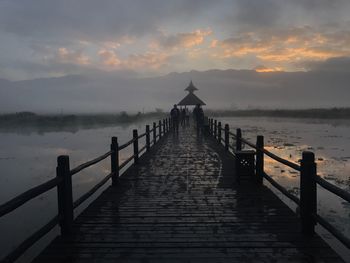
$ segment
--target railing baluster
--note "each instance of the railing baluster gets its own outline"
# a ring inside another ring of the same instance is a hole
[[[146,125],[146,151],[148,152],[150,149],[150,126],[148,125]]]
[[[224,127],[225,131],[225,136],[224,134],[225,138],[225,150],[228,151],[229,149],[229,125],[227,124],[225,124],[225,129]]]
[[[221,131],[222,127],[221,121],[219,121],[218,124],[218,141],[220,145],[221,143],[221,141],[222,137],[221,139],[222,135],[221,137],[222,133],[222,129]]]
[[[118,138],[116,137],[112,137],[111,146],[110,148],[112,152],[111,155],[111,164],[112,182],[112,186],[117,185],[119,177],[119,151]]]
[[[137,129],[134,129],[133,131],[133,135],[134,143],[133,141],[134,157],[134,163],[137,164],[138,164],[139,158],[138,153],[139,149],[138,144],[138,133]]]
[[[153,145],[155,145],[157,140],[156,129],[156,124],[157,123],[153,122]]]
[[[300,178],[300,212],[302,228],[302,232],[306,235],[312,236],[314,234],[314,230],[316,222],[313,216],[317,211],[317,193],[316,182],[314,178],[316,175],[316,165],[315,160],[314,153],[306,151],[302,153],[301,167]]]
[[[259,135],[258,137],[257,135],[256,149],[257,147],[256,154],[256,174],[257,182],[260,184],[264,183],[263,182],[264,164],[264,154],[262,150],[264,149],[264,136]]]
[[[162,135],[162,131],[161,126],[162,128],[161,121],[160,119],[158,123],[159,127],[158,126],[159,130],[159,139],[161,139]]]
[[[241,151],[242,149],[242,136],[241,129],[239,128],[237,129],[236,130],[236,151]]]
[[[62,178],[61,184],[60,182],[57,187],[58,200],[58,204],[59,222],[61,229],[61,236],[67,236],[72,233],[73,223],[73,208],[72,185],[72,180],[70,172],[69,156],[65,155],[61,155],[57,159],[56,177],[57,176]]]
[[[217,120],[215,120],[214,123],[214,138],[217,138]]]

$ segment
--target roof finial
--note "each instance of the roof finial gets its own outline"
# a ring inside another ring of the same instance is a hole
[[[196,90],[198,90],[194,85],[192,81],[192,78],[189,85],[185,90],[187,91],[191,93],[192,93]]]

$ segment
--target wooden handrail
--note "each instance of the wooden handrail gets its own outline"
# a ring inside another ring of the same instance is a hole
[[[121,150],[127,147],[132,144],[133,144],[134,140],[135,139],[132,139],[123,144],[119,146],[119,150]]]
[[[262,176],[272,184],[270,185],[272,185],[287,197],[291,200],[298,205],[300,205],[300,199],[289,192],[288,191],[288,190],[275,181],[272,177],[265,173],[264,172]]]
[[[121,169],[125,167],[130,161],[134,159],[134,155],[131,156],[127,159],[121,164],[119,165],[119,169]]]
[[[73,169],[70,170],[70,175],[73,175],[101,161],[105,159],[111,155],[112,151],[110,151],[92,160],[82,164],[78,166]]]
[[[73,209],[77,207],[90,197],[111,178],[116,181],[114,184],[117,184],[117,180],[114,179],[115,176],[119,177],[119,170],[123,168],[132,160],[149,147],[152,142],[155,145],[157,137],[162,138],[160,134],[157,135],[157,128],[164,135],[170,131],[169,127],[171,126],[170,120],[166,119],[163,122],[159,121],[159,125],[153,124],[153,129],[146,128],[146,132],[140,135],[136,136],[137,132],[133,138],[119,147],[117,137],[113,137],[110,151],[94,159],[80,165],[72,169],[69,168],[69,156],[62,156],[58,157],[57,176],[54,178],[44,183],[30,189],[0,206],[0,217],[4,216],[32,199],[56,187],[58,188],[58,198],[59,214],[52,219],[45,225],[25,240],[7,255],[1,262],[12,262],[19,258],[24,252],[42,237],[55,227],[59,222],[61,226],[61,234],[65,235],[70,233],[73,219]],[[111,156],[111,172],[91,189],[73,202],[72,195],[71,176],[107,158],[109,156]],[[131,156],[121,164],[114,165],[114,162],[119,162],[119,151],[127,147],[134,143],[135,154]],[[137,146],[138,140],[146,135],[148,143],[139,150]],[[154,140],[150,141],[150,134],[152,131]],[[160,129],[163,125],[163,131]]]
[[[77,207],[90,197],[92,195],[101,187],[111,178],[113,174],[111,173],[110,173],[91,189],[86,193],[80,197],[74,202],[73,203],[73,208],[75,208]]]
[[[22,254],[36,242],[40,239],[50,231],[57,225],[59,221],[59,217],[57,215],[53,218],[46,224],[27,238],[20,244],[14,249],[4,258],[0,261],[4,263],[9,262],[13,262],[17,260]]]
[[[256,145],[241,137],[240,129],[237,129],[237,133],[228,132],[229,135],[237,141],[236,145],[243,142],[257,151],[257,162],[256,173],[258,173],[267,180],[277,189],[300,207],[300,213],[303,233],[307,235],[312,235],[314,232],[314,225],[318,222],[348,248],[350,248],[350,239],[346,237],[338,230],[323,218],[317,214],[317,191],[316,184],[317,184],[346,201],[350,202],[350,193],[330,183],[326,180],[317,175],[315,159],[313,152],[303,152],[303,155],[301,165],[291,162],[272,153],[264,148],[263,136],[258,136]],[[285,188],[275,181],[274,179],[264,172],[263,157],[264,154],[281,163],[288,166],[293,169],[300,171],[300,199],[292,194]],[[210,134],[216,139],[217,120],[210,119],[210,125],[214,124],[213,131],[210,128]],[[231,149],[234,153],[239,147],[235,148],[229,144],[227,149]]]
[[[258,149],[254,144],[243,138],[241,138],[242,142],[243,142],[253,148],[253,149],[260,150],[265,154],[275,160],[298,171],[300,171],[300,165],[297,164],[289,161],[278,156],[269,151],[264,148],[265,149]]]
[[[137,138],[140,139],[145,136],[146,136],[146,132],[140,135],[139,134]]]
[[[319,223],[327,230],[332,234],[343,244],[348,248],[350,249],[350,239],[345,236],[342,232],[337,229],[322,217],[321,216],[317,214],[313,214],[314,219]]]
[[[50,190],[55,187],[61,182],[60,178],[56,177],[48,181],[30,189],[12,199],[5,203],[0,206],[0,217],[1,217],[11,212],[17,208],[24,204],[30,200]]]
[[[314,178],[314,179],[319,185],[336,195],[349,202],[350,202],[350,193],[330,183],[326,180],[317,175]]]

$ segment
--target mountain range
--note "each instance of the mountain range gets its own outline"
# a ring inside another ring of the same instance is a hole
[[[43,113],[77,113],[134,111],[153,111],[157,108],[167,110],[174,104],[179,102],[186,94],[184,90],[191,80],[198,89],[195,94],[206,103],[206,107],[212,109],[232,109],[261,108],[265,109],[286,108],[315,108],[338,107],[349,107],[350,89],[350,73],[345,71],[328,71],[286,72],[270,72],[260,73],[253,70],[210,70],[206,71],[194,71],[179,73],[170,73],[164,76],[143,78],[130,74],[99,73],[84,75],[69,75],[61,77],[16,81],[0,79],[0,112],[5,113],[9,112],[28,111]]]

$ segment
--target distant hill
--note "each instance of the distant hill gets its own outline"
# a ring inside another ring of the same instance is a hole
[[[87,75],[73,75],[55,78],[47,78],[12,82],[0,78],[0,112],[10,112],[25,111],[59,113],[99,112],[140,111],[153,111],[157,108],[169,109],[171,105],[180,101],[187,94],[184,90],[191,79],[199,90],[195,93],[212,109],[259,108],[311,108],[334,107],[348,107],[350,95],[350,74],[346,72],[312,71],[306,72],[282,72],[260,73],[250,70],[211,70],[207,71],[195,71],[180,73],[171,73],[165,76],[144,78],[136,78],[133,74],[123,76],[110,73],[99,73]]]

